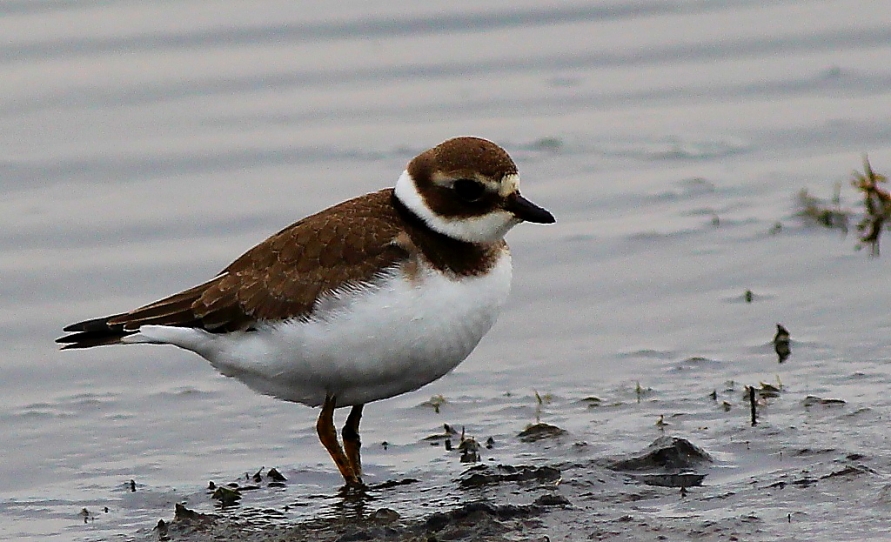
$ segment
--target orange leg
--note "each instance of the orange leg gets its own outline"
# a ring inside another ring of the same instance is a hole
[[[347,457],[351,465],[356,476],[361,478],[362,471],[360,455],[361,442],[359,434],[359,424],[361,419],[362,411],[364,405],[355,405],[352,408],[345,424],[342,430],[343,446]]]
[[[327,396],[324,403],[319,417],[317,423],[317,432],[321,442],[326,449],[348,485],[360,485],[361,483],[350,462],[337,439],[337,432],[333,422],[333,415],[336,404],[336,398],[332,396]]]

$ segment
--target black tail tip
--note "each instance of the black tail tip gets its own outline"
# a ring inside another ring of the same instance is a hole
[[[122,337],[135,333],[135,331],[125,331],[121,324],[109,325],[109,321],[117,316],[98,318],[71,324],[63,328],[63,331],[72,333],[55,339],[55,343],[64,345],[61,350],[89,348],[95,346],[114,344],[119,344]]]

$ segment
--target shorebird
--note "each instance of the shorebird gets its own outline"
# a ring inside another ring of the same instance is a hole
[[[224,375],[234,377],[256,391],[284,400],[322,408],[316,425],[319,438],[348,485],[362,485],[359,426],[364,404],[418,389],[448,373],[464,360],[491,328],[507,298],[511,280],[511,256],[503,236],[519,222],[554,223],[553,214],[520,196],[518,168],[505,150],[488,140],[459,136],[426,151],[411,160],[393,187],[345,201],[298,221],[255,246],[207,282],[131,311],[68,325],[63,331],[72,333],[56,340],[69,349],[115,344],[170,344],[200,354]],[[343,447],[339,442],[332,414],[337,407],[352,407],[342,430]]]

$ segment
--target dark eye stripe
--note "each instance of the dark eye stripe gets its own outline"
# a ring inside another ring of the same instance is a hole
[[[453,184],[453,189],[458,197],[463,200],[469,202],[474,202],[479,200],[486,192],[485,186],[480,182],[470,179],[458,179]]]

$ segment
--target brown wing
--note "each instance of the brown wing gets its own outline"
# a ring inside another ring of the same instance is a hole
[[[394,242],[400,230],[395,214],[384,212],[390,208],[388,197],[382,201],[353,200],[303,220],[277,234],[248,252],[226,268],[219,278],[207,286],[192,306],[194,314],[209,328],[241,324],[240,320],[246,319],[250,321],[287,319],[308,315],[320,295],[348,284],[369,280],[383,267],[389,267],[407,258],[408,254]]]
[[[211,281],[124,314],[82,322],[66,327],[65,331],[78,332],[56,340],[66,344],[66,348],[80,348],[119,342],[120,338],[133,332],[143,325],[155,324],[203,328],[214,332],[248,328],[256,322],[304,317],[310,314],[318,297],[347,284],[369,280],[383,267],[395,265],[409,258],[409,253],[396,239],[401,230],[399,216],[391,205],[392,190],[388,189],[345,202],[304,219],[279,232],[242,255]]]

